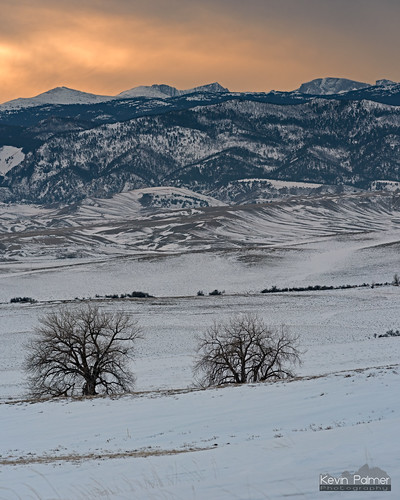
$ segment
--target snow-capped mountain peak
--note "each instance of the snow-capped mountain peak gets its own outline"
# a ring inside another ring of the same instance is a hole
[[[108,96],[92,94],[69,88],[64,86],[60,86],[47,91],[31,98],[20,98],[12,100],[0,105],[1,110],[24,108],[50,104],[59,104],[63,105],[68,104],[90,104],[108,101],[114,97]]]
[[[199,92],[210,92],[214,93],[225,92],[229,92],[229,89],[222,86],[217,82],[213,82],[213,83],[201,86],[186,90],[182,91],[181,90],[182,94],[187,94]]]
[[[157,98],[165,99],[172,96],[168,92],[164,90],[164,87],[170,87],[166,85],[153,85],[151,86],[139,86],[122,92],[115,97],[118,99],[125,99],[138,97]],[[169,88],[173,89],[172,87]]]
[[[385,79],[380,79],[376,81],[376,86],[388,86],[397,85],[397,82],[391,81],[393,80]]]
[[[200,92],[212,93],[229,92],[227,88],[222,87],[217,81],[213,83],[184,90],[178,90],[177,88],[164,84],[154,84],[150,86],[141,86],[122,92],[115,97],[119,99],[124,98],[140,97],[157,98],[167,98],[185,95]]]
[[[324,95],[337,94],[350,91],[357,90],[371,86],[371,84],[362,82],[355,81],[343,78],[327,77],[325,78],[319,78],[302,84],[297,90],[299,92],[305,94]]]
[[[141,97],[164,99],[179,96],[200,92],[210,93],[229,92],[227,88],[222,87],[219,83],[215,82],[210,84],[205,85],[185,90],[179,90],[174,87],[164,84],[154,84],[150,86],[139,86],[122,92],[114,96],[100,95],[84,92],[63,86],[57,87],[30,98],[19,98],[0,104],[0,110],[3,111],[46,105],[92,104],[105,102],[113,100]]]

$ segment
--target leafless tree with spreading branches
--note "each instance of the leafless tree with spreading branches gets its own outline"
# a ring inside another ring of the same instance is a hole
[[[278,380],[294,376],[293,368],[296,364],[300,364],[300,353],[298,343],[298,337],[291,335],[286,327],[274,328],[268,327],[255,314],[234,315],[225,323],[214,323],[199,340],[194,371],[200,386],[207,387],[229,383],[238,384]]]
[[[28,353],[25,363],[25,368],[29,376],[29,391],[34,397],[53,396],[67,396],[81,394],[85,396],[95,395],[99,393],[107,394],[125,392],[133,389],[134,377],[129,368],[129,361],[133,354],[136,340],[141,337],[141,328],[124,312],[109,313],[100,311],[97,307],[88,306],[78,309],[63,309],[50,313],[39,320],[40,324],[35,331],[35,337],[28,343]]]

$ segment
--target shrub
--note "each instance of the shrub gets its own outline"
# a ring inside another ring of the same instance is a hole
[[[35,303],[38,301],[30,297],[15,297],[10,299],[10,303]]]
[[[379,335],[378,337],[381,338],[394,337],[398,337],[400,336],[400,332],[399,330],[393,331],[395,330],[391,329],[384,334]]]

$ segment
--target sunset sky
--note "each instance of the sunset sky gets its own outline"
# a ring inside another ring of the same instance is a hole
[[[400,0],[129,0],[0,0],[0,103],[18,97],[29,97],[57,86],[65,86],[88,92],[112,95],[136,86],[164,83],[183,89],[217,81],[231,90],[246,91],[292,90],[304,82],[318,77],[335,76],[373,83],[378,77],[400,81],[398,50],[400,46]]]

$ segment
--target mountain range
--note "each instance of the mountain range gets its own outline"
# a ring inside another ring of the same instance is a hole
[[[166,84],[147,86],[140,86],[122,92],[114,96],[98,95],[64,87],[57,87],[31,98],[20,98],[9,101],[0,105],[0,111],[18,109],[46,105],[54,105],[89,104],[102,103],[110,101],[140,97],[165,99],[170,97],[174,97],[191,94],[199,92],[208,92],[212,93],[219,92],[229,92],[229,90],[216,83],[214,83],[185,90],[179,90]]]
[[[323,189],[366,189],[380,181],[389,184],[400,181],[400,84],[387,80],[379,80],[373,85],[337,78],[324,78],[308,82],[291,92],[272,91],[268,93],[232,92],[216,83],[181,91],[165,84],[134,88],[114,96],[99,96],[61,87],[28,99],[19,99],[0,105],[0,201],[7,202],[63,203],[74,202],[90,197],[106,198],[116,193],[137,189],[171,186],[188,189],[228,203],[251,202],[266,198],[262,191],[273,182],[283,181],[318,184]]]
[[[222,86],[217,82],[200,86],[184,90],[178,90],[177,88],[164,84],[154,84],[150,86],[139,86],[122,92],[114,96],[100,95],[84,92],[63,86],[55,88],[30,98],[19,98],[0,104],[0,113],[9,110],[15,110],[45,105],[54,105],[91,104],[101,103],[118,100],[136,98],[141,97],[153,99],[164,99],[198,93],[230,93],[229,89]],[[325,96],[339,94],[371,87],[380,87],[396,85],[396,82],[386,79],[377,80],[374,86],[368,83],[341,78],[325,77],[327,78],[320,78],[304,83],[297,89],[286,94],[301,94]]]

